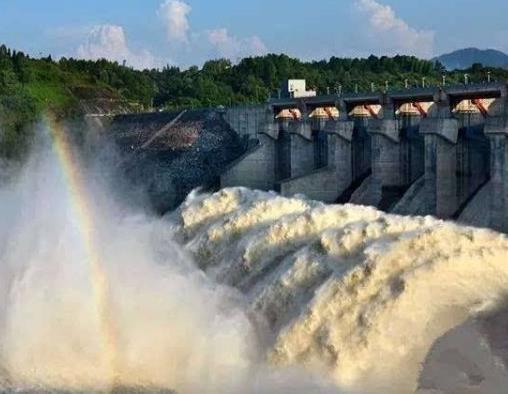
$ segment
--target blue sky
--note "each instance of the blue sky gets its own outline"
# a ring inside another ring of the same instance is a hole
[[[120,61],[125,60],[134,67],[157,66],[169,63],[184,66],[201,63],[208,58],[227,57],[235,60],[244,56],[269,52],[286,53],[306,59],[319,59],[331,56],[366,56],[370,54],[412,54],[422,57],[430,57],[459,48],[470,46],[487,47],[508,51],[508,0],[483,0],[479,8],[477,0],[321,0],[257,0],[253,1],[211,0],[0,0],[0,41],[12,47],[24,50],[34,55],[51,53],[54,57],[69,56],[88,58],[106,57]]]

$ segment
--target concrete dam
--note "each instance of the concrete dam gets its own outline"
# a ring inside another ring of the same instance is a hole
[[[409,89],[384,93],[362,93],[308,97],[273,99],[263,106],[227,109],[225,118],[240,135],[248,135],[254,142],[245,154],[231,164],[221,176],[221,187],[243,186],[263,190],[274,190],[285,196],[303,194],[309,198],[330,203],[350,203],[373,206],[388,212],[409,215],[433,215],[439,218],[457,220],[467,224],[508,231],[508,159],[507,86],[503,82]]]

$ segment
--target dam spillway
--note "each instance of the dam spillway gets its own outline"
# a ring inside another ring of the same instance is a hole
[[[174,209],[193,188],[203,186],[214,189],[239,186],[266,191],[275,191],[284,196],[304,195],[311,199],[329,203],[349,203],[372,206],[387,212],[406,215],[428,215],[508,232],[508,146],[506,142],[508,127],[507,85],[491,83],[409,89],[394,91],[273,99],[264,104],[170,113],[119,116],[113,119],[109,132],[132,157],[130,170],[144,185],[149,179],[155,200],[171,202],[165,209]]]
[[[427,217],[412,218],[385,214],[371,207],[329,204],[241,188],[228,188],[212,194],[193,192],[177,210],[163,218],[127,208],[110,196],[110,189],[97,184],[99,174],[85,170],[82,184],[87,195],[92,196],[87,208],[87,227],[94,236],[94,250],[109,285],[107,302],[110,331],[104,332],[87,268],[88,256],[79,234],[80,227],[72,213],[74,199],[56,156],[45,150],[37,152],[14,182],[0,188],[3,242],[0,252],[2,267],[0,300],[1,306],[0,392],[231,393],[345,393],[428,394],[452,387],[454,393],[489,387],[506,387],[508,376],[505,336],[482,328],[486,324],[502,327],[506,302],[508,237],[491,231],[460,226]],[[455,345],[464,334],[472,335],[474,347]],[[114,347],[104,346],[103,339],[110,338]]]
[[[409,89],[384,93],[365,93],[295,98],[272,99],[265,105],[242,110],[238,108],[227,110],[226,117],[232,126],[255,141],[253,148],[227,168],[221,177],[221,187],[242,186],[264,190],[275,190],[286,196],[301,194],[313,199],[330,203],[345,202],[372,206],[393,213],[416,215],[431,215],[446,219],[455,219],[468,224],[508,231],[508,179],[506,157],[507,113],[507,86],[502,83],[477,84]]]

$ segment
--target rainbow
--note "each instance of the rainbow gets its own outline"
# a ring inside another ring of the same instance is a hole
[[[102,268],[100,256],[95,245],[93,215],[91,214],[82,170],[77,163],[69,139],[68,132],[52,117],[48,116],[46,122],[52,138],[52,145],[62,169],[70,198],[72,210],[76,220],[80,237],[82,241],[88,266],[98,321],[101,331],[104,349],[105,359],[112,385],[114,385],[118,377],[117,347],[116,330],[112,319],[108,279],[106,274]]]

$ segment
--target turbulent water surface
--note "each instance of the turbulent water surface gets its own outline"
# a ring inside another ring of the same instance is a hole
[[[430,218],[412,218],[387,215],[370,208],[350,205],[330,206],[300,199],[286,199],[272,194],[240,189],[228,189],[215,194],[190,198],[180,211],[182,239],[195,256],[199,265],[214,279],[239,289],[246,295],[250,309],[264,317],[272,335],[267,348],[267,357],[274,365],[301,365],[330,377],[343,389],[356,392],[410,393],[416,391],[418,378],[427,354],[434,341],[469,319],[503,308],[508,287],[508,239],[491,231],[461,227]],[[506,385],[506,372],[503,384],[489,391],[480,386],[488,383],[484,377],[473,388],[479,392],[501,392]],[[467,392],[470,382],[456,382],[453,393]],[[460,373],[454,364],[448,372]],[[441,370],[453,363],[441,362]],[[460,346],[466,350],[470,344],[466,341]],[[502,346],[506,348],[506,335]],[[459,365],[464,357],[459,355]]]
[[[505,338],[496,329],[494,316],[504,309],[508,279],[508,238],[491,231],[461,227],[433,219],[390,216],[371,208],[349,205],[329,206],[299,198],[290,199],[240,188],[223,190],[214,194],[192,194],[179,210],[164,218],[132,211],[115,202],[96,174],[83,177],[92,246],[83,242],[83,224],[75,213],[75,198],[56,157],[44,149],[33,157],[26,169],[0,188],[0,383],[3,390],[62,390],[79,391],[174,390],[180,393],[390,393],[433,392],[493,392],[506,377],[502,351],[490,349]],[[486,351],[483,361],[474,360],[475,354],[460,354],[460,349],[475,345]],[[100,261],[103,276],[89,271],[90,248]],[[107,300],[93,293],[99,279],[107,288]],[[448,369],[455,378],[443,383],[438,372]],[[107,310],[107,330],[99,314]],[[441,357],[445,347],[449,358]],[[497,365],[495,374],[488,371]]]

